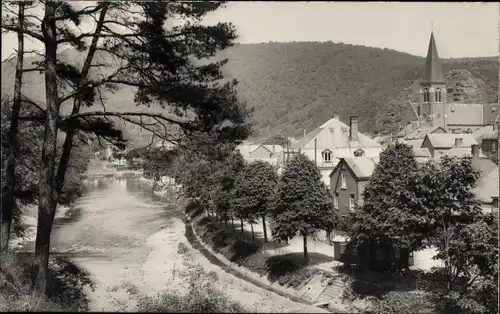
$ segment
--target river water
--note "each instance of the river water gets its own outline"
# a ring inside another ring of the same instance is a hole
[[[96,293],[91,293],[98,298],[105,298],[105,288],[121,284],[124,279],[131,280],[145,261],[152,248],[144,245],[148,238],[164,228],[168,228],[171,219],[179,214],[176,207],[166,205],[165,201],[155,196],[150,192],[145,192],[138,188],[137,179],[125,179],[104,178],[86,181],[86,191],[83,196],[74,203],[67,218],[56,219],[51,236],[51,256],[61,255],[70,257],[77,263],[89,271],[98,287]],[[93,310],[109,309],[106,305],[108,301],[104,300],[93,300]],[[30,251],[34,250],[34,243],[30,243],[24,248]]]

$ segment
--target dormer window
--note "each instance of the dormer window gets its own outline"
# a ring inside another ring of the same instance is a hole
[[[430,99],[429,95],[430,96],[428,88],[424,88],[423,91],[423,102],[425,103],[429,102],[429,97]]]
[[[355,151],[354,154],[355,157],[360,157],[364,155],[364,151],[361,149],[359,149]]]
[[[324,162],[330,163],[332,160],[332,153],[331,151],[327,149],[322,152],[322,158]]]
[[[440,103],[442,102],[442,92],[440,88],[437,88],[435,92],[435,102]]]

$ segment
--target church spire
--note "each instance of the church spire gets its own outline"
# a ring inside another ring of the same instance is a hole
[[[443,77],[441,65],[438,54],[435,41],[433,31],[431,34],[426,61],[424,79],[424,83],[444,83],[444,79]]]

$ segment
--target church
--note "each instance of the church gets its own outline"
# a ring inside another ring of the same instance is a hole
[[[397,138],[406,140],[411,145],[414,140],[416,145],[424,139],[426,135],[438,133],[471,133],[487,125],[493,125],[498,118],[497,104],[462,103],[452,98],[448,99],[447,95],[449,91],[452,92],[452,88],[447,89],[446,84],[442,70],[441,62],[439,58],[434,33],[431,34],[425,65],[425,70],[423,79],[420,84],[420,99],[415,109],[417,117],[396,135]]]

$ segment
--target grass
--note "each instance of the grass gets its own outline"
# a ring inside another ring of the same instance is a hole
[[[66,258],[58,257],[50,260],[49,265],[49,275],[48,279],[49,293],[48,297],[41,297],[33,296],[31,286],[31,276],[34,257],[33,253],[14,253],[8,252],[3,254],[0,263],[0,312],[37,311],[54,311],[59,312],[74,311],[88,311],[89,300],[87,298],[84,291],[85,287],[94,288],[89,273],[82,269]]]
[[[210,246],[214,251],[222,254],[229,260],[258,274],[262,277],[266,276],[269,281],[275,282],[284,287],[298,288],[307,283],[315,274],[318,271],[305,266],[301,257],[303,255],[294,253],[276,256],[272,256],[263,249],[264,244],[263,241],[251,241],[252,237],[238,232],[232,232],[221,228],[223,227],[209,217],[205,216],[201,217],[202,210],[192,203],[186,206],[186,214],[197,217],[193,221],[194,230],[203,242]],[[284,245],[279,243],[271,243],[266,246],[273,245],[277,247]]]

